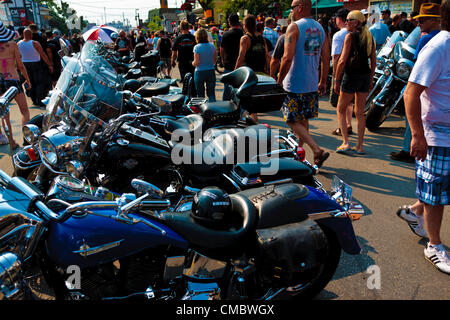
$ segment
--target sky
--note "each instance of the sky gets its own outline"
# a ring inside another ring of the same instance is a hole
[[[106,22],[117,21],[123,21],[124,19],[128,19],[131,26],[136,26],[136,13],[139,13],[139,18],[145,21],[148,16],[148,11],[152,9],[159,8],[160,5],[159,0],[81,0],[64,0],[72,8],[77,11],[77,16],[82,16],[91,23],[101,24],[105,24],[105,14],[106,16]],[[182,0],[168,0],[168,4],[169,8],[176,7],[180,7],[184,1]]]

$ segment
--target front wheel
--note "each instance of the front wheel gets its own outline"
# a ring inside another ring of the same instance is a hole
[[[386,118],[383,111],[384,111],[381,107],[377,106],[371,102],[366,115],[366,126],[369,131],[373,131],[377,130],[382,123],[383,123]]]

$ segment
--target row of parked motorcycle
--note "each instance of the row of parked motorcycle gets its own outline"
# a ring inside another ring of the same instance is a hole
[[[366,127],[372,131],[376,131],[380,126],[391,114],[395,110],[403,114],[404,110],[403,95],[405,90],[409,77],[414,66],[414,57],[417,45],[421,36],[420,28],[417,27],[409,34],[403,31],[396,31],[387,39],[385,44],[377,53],[377,66],[375,71],[373,88],[367,97],[365,109]]]
[[[213,102],[191,96],[192,78],[188,74],[179,87],[176,80],[157,77],[158,73],[139,74],[136,67],[147,65],[146,70],[158,70],[158,52],[150,52],[152,67],[144,61],[122,61],[104,43],[87,41],[79,54],[63,57],[64,70],[47,102],[46,112],[33,118],[23,129],[26,146],[13,155],[14,173],[12,177],[0,169],[0,299],[41,299],[43,283],[55,299],[119,300],[128,299],[161,300],[262,300],[315,297],[328,283],[338,267],[342,249],[349,254],[362,253],[351,223],[365,214],[362,206],[352,200],[352,189],[336,176],[328,193],[317,178],[318,168],[308,162],[296,136],[288,131],[278,131],[267,125],[254,123],[249,113],[280,109],[285,94],[272,78],[257,75],[249,68],[243,67],[222,76],[220,81],[233,87],[233,100]],[[8,104],[16,93],[13,87],[0,98],[0,111],[7,112]],[[79,270],[79,278],[73,276],[72,270]]]

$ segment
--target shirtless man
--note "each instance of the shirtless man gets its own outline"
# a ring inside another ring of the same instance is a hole
[[[22,87],[17,69],[19,69],[25,79],[24,85],[28,85],[28,88],[31,88],[31,83],[26,69],[22,61],[18,46],[13,40],[15,36],[15,32],[5,28],[2,22],[0,22],[0,94],[2,94],[12,86],[17,87],[20,93],[14,98],[19,107],[22,117],[22,125],[25,125],[30,119],[30,114],[28,108],[27,101]],[[11,147],[14,149],[19,146],[14,140],[12,134],[10,119],[8,114],[5,118],[9,131]]]

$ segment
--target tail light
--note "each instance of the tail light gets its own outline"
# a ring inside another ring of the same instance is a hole
[[[28,148],[27,151],[27,153],[31,161],[36,161],[37,159],[36,153],[34,149],[32,148]]]
[[[197,114],[200,113],[200,108],[198,106],[192,105],[191,104],[190,109],[192,112]]]
[[[262,123],[262,125],[263,125],[270,129],[272,127],[270,125],[266,123]]]
[[[306,154],[304,148],[300,146],[298,146],[296,152],[296,154],[298,158],[300,161],[304,161],[306,157]]]

